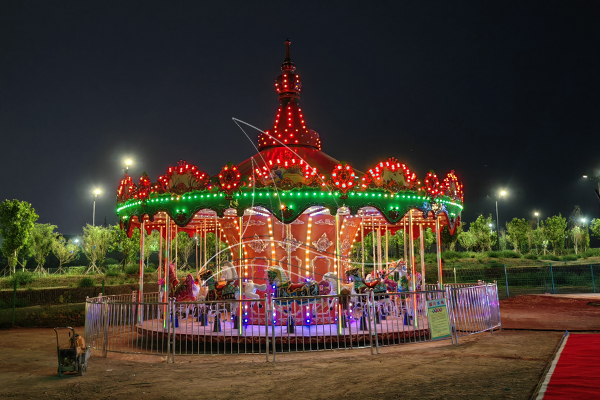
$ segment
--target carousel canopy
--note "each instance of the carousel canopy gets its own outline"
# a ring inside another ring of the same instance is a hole
[[[347,163],[338,161],[321,150],[320,134],[308,127],[300,103],[301,82],[290,56],[289,39],[286,43],[286,56],[275,84],[280,103],[273,126],[258,136],[258,153],[239,164],[228,163],[214,176],[183,160],[169,169],[153,183],[145,173],[136,184],[128,174],[121,180],[117,194],[117,213],[124,228],[129,228],[143,220],[157,224],[169,217],[179,226],[191,228],[228,215],[241,216],[249,212],[263,212],[273,216],[284,224],[292,223],[305,212],[327,212],[333,215],[340,211],[347,215],[376,215],[387,224],[397,226],[405,223],[407,214],[413,209],[412,217],[423,221],[439,219],[441,226],[448,225],[453,233],[463,208],[463,186],[453,171],[439,178],[432,170],[421,180],[404,164],[393,157],[370,166],[363,173]]]

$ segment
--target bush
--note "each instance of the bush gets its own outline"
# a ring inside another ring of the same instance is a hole
[[[532,260],[537,260],[538,258],[538,256],[534,254],[531,253],[526,255],[525,254],[524,258]]]
[[[501,257],[504,258],[521,258],[521,255],[517,252],[509,250],[505,250],[501,252],[500,253]]]
[[[555,255],[550,254],[546,254],[539,257],[540,260],[558,261],[560,261],[560,257],[559,257]]]
[[[576,255],[566,255],[561,257],[562,261],[574,261],[578,260],[579,257]]]
[[[600,249],[594,249],[590,248],[584,252],[580,253],[582,258],[595,257],[596,257],[600,256]]]
[[[441,256],[444,261],[463,258],[463,253],[456,251],[444,251]]]
[[[124,269],[125,274],[131,275],[138,274],[139,274],[139,265],[135,264],[128,264]]]
[[[151,263],[145,267],[145,273],[153,273],[157,271],[157,269],[156,265]],[[427,259],[427,256],[429,256],[429,254],[426,254],[425,258]]]
[[[116,276],[120,275],[120,271],[119,271],[118,267],[116,268],[108,268],[106,272],[105,271],[105,276]]]
[[[25,270],[26,271],[18,271],[13,274],[9,279],[8,282],[10,286],[10,287],[14,287],[15,283],[19,286],[23,286],[34,282],[35,278],[34,274],[30,272]]]
[[[94,279],[88,276],[86,276],[79,281],[78,286],[79,287],[94,287],[95,285]]]
[[[501,257],[501,252],[494,251],[490,251],[486,253],[487,257],[492,258],[497,258]]]
[[[115,265],[120,264],[119,260],[113,258],[107,257],[109,258],[105,258],[104,263],[104,265]]]
[[[88,268],[85,266],[75,266],[73,267],[68,267],[67,275],[82,275],[85,271]]]

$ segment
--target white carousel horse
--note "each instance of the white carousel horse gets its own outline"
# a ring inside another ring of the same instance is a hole
[[[243,293],[246,299],[258,299],[261,297],[255,293],[258,289],[262,291],[266,290],[267,286],[266,284],[255,284],[252,280],[248,280],[243,283]],[[239,279],[235,266],[229,261],[225,261],[223,264],[223,268],[221,272],[222,279],[226,281],[234,281]],[[239,299],[239,292],[236,292],[236,299]]]

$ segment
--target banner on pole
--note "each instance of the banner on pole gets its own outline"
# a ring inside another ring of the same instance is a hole
[[[429,300],[427,301],[428,315],[431,334],[431,338],[432,340],[451,337],[451,332],[447,308],[446,299],[442,298],[443,299]]]

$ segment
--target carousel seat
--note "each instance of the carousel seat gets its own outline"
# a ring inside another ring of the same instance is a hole
[[[372,288],[376,287],[379,283],[381,281],[377,280],[372,280],[374,281],[366,282],[365,283],[368,288]]]

